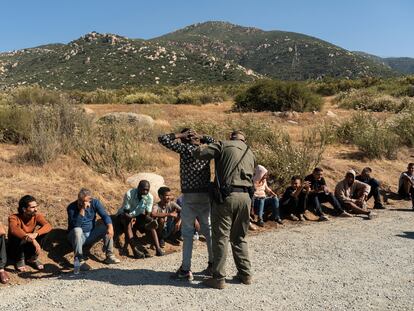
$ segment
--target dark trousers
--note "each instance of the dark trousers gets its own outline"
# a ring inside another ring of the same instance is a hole
[[[9,257],[13,260],[18,261],[26,259],[31,259],[36,257],[36,252],[35,248],[32,243],[25,241],[27,240],[20,239],[12,235],[9,235],[8,246],[7,252]],[[45,238],[45,235],[37,236],[36,240],[39,244],[41,247],[43,244],[43,242]]]
[[[296,197],[292,197],[281,202],[281,209],[284,215],[290,215],[292,214],[297,216],[301,214],[304,214],[306,208],[307,194],[303,193],[300,193],[299,197],[295,198]]]
[[[315,214],[320,217],[323,213],[323,212],[321,204],[326,203],[330,203],[334,209],[336,214],[340,215],[344,211],[339,202],[333,194],[334,193],[327,193],[321,192],[323,193],[312,193],[308,195],[308,201]]]
[[[368,195],[367,200],[369,200],[372,196],[374,199],[375,204],[381,204],[380,188],[380,184],[379,183],[376,179],[372,178],[371,178],[368,183],[370,185],[371,189],[369,194]]]
[[[7,261],[6,244],[5,239],[5,235],[1,235],[3,236],[0,236],[0,269],[4,269],[6,265]]]

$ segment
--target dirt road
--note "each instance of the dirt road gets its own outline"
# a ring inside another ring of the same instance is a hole
[[[307,223],[249,237],[251,256],[253,262],[255,281],[251,286],[236,284],[229,276],[227,289],[221,291],[204,288],[199,284],[202,277],[198,276],[192,284],[170,280],[169,275],[179,264],[180,254],[176,253],[168,256],[118,265],[112,269],[101,269],[76,276],[70,275],[33,282],[25,285],[0,288],[0,310],[55,310],[59,309],[82,310],[414,310],[414,212],[407,210],[387,210],[379,213],[379,217],[370,221],[357,217],[350,219],[337,219],[324,223]],[[195,250],[193,271],[200,271],[205,267],[206,259],[204,246]],[[236,273],[230,256],[227,270],[230,276]]]

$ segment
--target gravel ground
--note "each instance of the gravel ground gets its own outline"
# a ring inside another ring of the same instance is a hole
[[[75,276],[67,274],[61,277],[42,280],[23,285],[0,288],[0,310],[55,310],[60,309],[83,310],[146,310],[154,308],[158,310],[344,310],[414,310],[414,213],[407,210],[388,210],[379,212],[379,217],[370,221],[357,217],[350,219],[337,219],[323,223],[306,223],[302,225],[292,225],[282,230],[276,230],[248,237],[254,272],[254,285],[247,286],[236,283],[229,277],[226,289],[221,291],[205,288],[200,285],[201,276],[197,276],[193,283],[171,280],[168,276],[178,267],[181,254],[177,253],[160,258],[123,263],[111,269],[100,269]],[[205,249],[200,243],[194,253],[194,271],[202,271],[206,262]],[[235,274],[234,265],[230,256],[228,262],[228,272],[230,276]]]

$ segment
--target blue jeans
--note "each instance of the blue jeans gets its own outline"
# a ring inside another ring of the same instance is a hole
[[[68,234],[68,238],[71,243],[74,250],[74,255],[80,259],[83,259],[83,246],[91,246],[101,239],[103,239],[104,244],[103,249],[107,256],[113,254],[113,238],[108,238],[106,234],[108,228],[104,225],[98,225],[90,232],[83,232],[82,228],[78,227],[73,228]]]
[[[280,218],[279,205],[279,201],[277,197],[258,198],[256,197],[254,198],[254,202],[253,204],[255,212],[259,217],[259,219],[263,220],[263,216],[266,212],[266,214],[271,213],[272,220],[273,219],[278,219]]]

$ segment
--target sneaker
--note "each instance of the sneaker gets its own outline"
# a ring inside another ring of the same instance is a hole
[[[370,220],[371,220],[377,216],[377,214],[373,212],[369,212],[367,215],[367,219]]]
[[[180,267],[174,275],[176,279],[183,280],[192,281],[194,278],[192,273],[191,270],[182,270]]]
[[[304,214],[300,214],[297,216],[299,222],[300,221],[305,221],[305,219],[303,215]]]
[[[376,209],[386,209],[382,203],[378,202],[379,203],[375,203],[373,208]]]
[[[264,227],[264,221],[261,219],[259,219],[259,221],[257,223],[258,226],[263,227]]]
[[[299,221],[298,217],[294,216],[296,215],[291,214],[286,218],[293,221]]]
[[[176,238],[173,238],[166,240],[171,244],[175,246],[179,246],[181,244],[179,240]]]
[[[202,281],[202,284],[208,287],[216,289],[224,289],[225,287],[225,281],[226,280],[222,279],[209,278]]]
[[[253,224],[250,222],[249,223],[249,230],[254,231],[258,230],[257,229],[257,227]]]
[[[131,250],[133,250],[134,258],[137,259],[142,259],[146,257],[144,253],[140,251],[137,247],[135,247]]]
[[[321,215],[318,220],[321,221],[327,221],[330,219],[325,215]]]
[[[165,254],[161,248],[160,248],[156,250],[156,256],[164,256]]]
[[[353,217],[353,215],[345,211],[343,212],[339,215],[338,216],[338,217],[349,218],[349,217]]]
[[[164,239],[160,239],[159,242],[161,248],[164,248],[165,247],[165,243]]]
[[[193,236],[193,239],[194,241],[199,240],[199,236],[198,232],[195,232]]]
[[[275,222],[282,225],[283,223],[282,219],[281,218],[277,218],[276,217]]]
[[[108,256],[107,254],[105,261],[103,261],[107,264],[117,264],[121,262],[118,258],[116,258],[114,254],[109,254]]]
[[[251,285],[252,283],[252,277],[249,275],[241,275],[238,273],[235,277],[235,279],[239,280],[242,283],[246,285]]]

